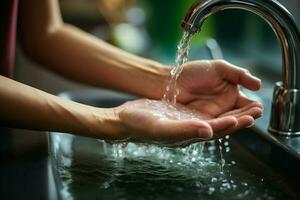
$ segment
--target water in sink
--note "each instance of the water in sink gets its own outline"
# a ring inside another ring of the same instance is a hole
[[[297,199],[286,183],[270,168],[254,159],[237,146],[231,140],[226,140],[223,144],[222,152],[226,161],[221,171],[221,163],[218,142],[195,143],[185,148],[170,148],[147,144],[122,143],[116,144],[110,144],[105,142],[82,137],[66,136],[61,141],[61,134],[55,132],[51,137],[53,147],[53,151],[61,186],[60,193],[63,199],[144,199],[199,199]]]

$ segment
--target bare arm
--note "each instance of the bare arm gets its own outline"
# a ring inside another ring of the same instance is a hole
[[[32,57],[33,59],[46,66],[50,69],[64,76],[87,84],[125,91],[150,98],[161,98],[162,95],[164,82],[169,73],[169,69],[154,61],[136,56],[114,47],[106,43],[95,37],[67,24],[63,23],[60,13],[57,0],[31,0],[20,2],[20,31],[19,35],[26,53]]]
[[[140,104],[148,100],[143,99],[124,104],[117,107],[108,109],[98,108],[81,104],[64,99],[58,97],[7,78],[0,76],[0,126],[37,130],[42,130],[64,132],[101,139],[110,140],[119,140],[131,138],[167,143],[179,143],[186,140],[195,139],[208,139],[212,138],[212,128],[205,122],[200,120],[161,120],[151,113],[153,109],[145,107],[145,109],[141,111],[135,108],[140,106]]]
[[[7,78],[0,76],[0,126],[30,129],[35,130],[42,130],[66,132],[75,134],[104,139],[122,139],[122,133],[124,133],[121,128],[122,126],[117,113],[118,108],[108,109],[97,108],[81,104],[67,100],[58,97]]]

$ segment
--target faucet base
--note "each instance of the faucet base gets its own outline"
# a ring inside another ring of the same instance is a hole
[[[284,136],[298,136],[300,135],[300,131],[298,132],[291,132],[281,131],[274,129],[271,127],[269,127],[268,130],[269,132],[273,134],[273,133],[276,134]]]
[[[293,136],[300,135],[300,90],[294,89],[284,89],[282,82],[276,82],[273,94],[273,98],[271,114],[270,125],[268,130],[272,133],[288,136]]]

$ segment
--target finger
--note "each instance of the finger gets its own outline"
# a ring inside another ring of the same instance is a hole
[[[230,134],[235,132],[243,128],[248,128],[254,125],[255,121],[253,117],[251,116],[245,115],[247,116],[243,116],[239,118],[238,119],[238,125],[236,127],[228,129],[225,133],[226,134]]]
[[[200,138],[204,140],[210,139],[212,136],[212,130],[209,124],[203,121],[199,120],[162,120],[157,123],[153,132],[155,138],[160,139],[167,141],[172,141],[172,142],[189,140],[191,139]]]
[[[251,116],[246,115],[239,118],[237,118],[238,123],[237,124],[235,127],[231,127],[226,130],[215,133],[213,137],[215,139],[221,138],[227,135],[234,133],[240,129],[245,128],[247,128],[253,126],[255,121],[253,117]]]
[[[262,108],[257,107],[253,107],[251,108],[250,108],[246,110],[234,113],[233,115],[229,115],[229,116],[233,116],[234,117],[239,118],[246,115],[251,116],[255,119],[261,117],[263,112]]]
[[[261,108],[255,107],[252,108],[246,111],[241,113],[236,113],[238,114],[234,115],[235,117],[239,118],[246,115],[252,116],[255,120],[256,119],[262,116],[262,112],[263,112]]]
[[[235,127],[237,124],[238,123],[236,118],[232,116],[227,116],[223,117],[217,118],[210,120],[207,121],[209,125],[210,125],[214,132],[218,132],[226,130],[231,127]]]
[[[242,116],[238,118],[238,124],[235,129],[232,130],[238,130],[242,128],[248,128],[254,125],[255,121],[253,117],[249,115],[244,115],[246,116]]]
[[[216,61],[212,61],[216,64],[217,70],[221,70],[219,72],[224,75],[224,79],[235,84],[239,84],[248,89],[256,91],[256,90],[260,89],[261,85],[261,80],[254,76],[250,74],[248,70],[244,69],[234,65],[222,60],[214,60]]]
[[[262,111],[263,108],[261,104],[257,102],[253,102],[241,108],[235,109],[227,112],[221,115],[220,117],[229,116],[240,116],[241,113],[246,113],[253,108],[258,108]]]

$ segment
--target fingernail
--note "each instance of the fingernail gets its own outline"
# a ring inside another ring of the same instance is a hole
[[[211,139],[213,135],[213,133],[211,129],[205,128],[203,129],[198,129],[198,134],[199,138],[206,140]]]
[[[250,128],[255,125],[255,122],[252,123],[252,124],[246,127],[246,128]]]
[[[263,110],[263,103],[259,102],[257,102],[258,106],[262,108]]]

